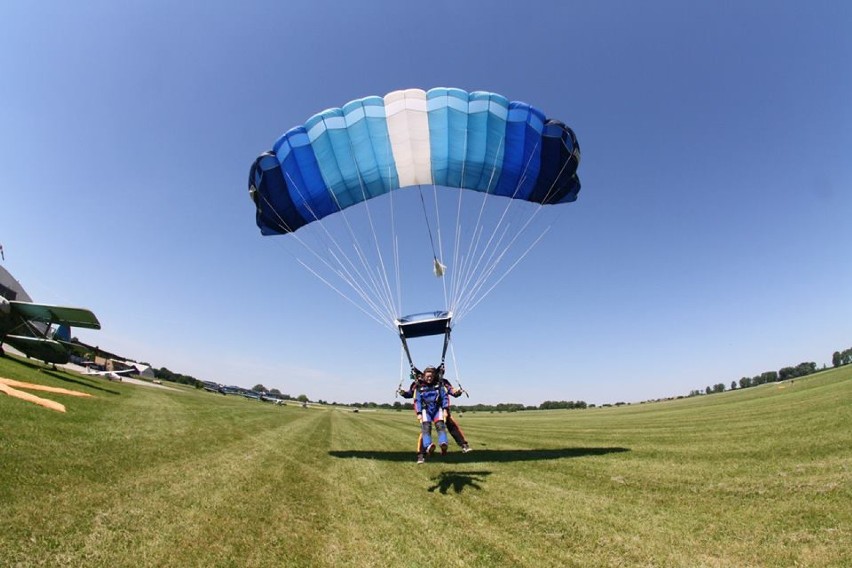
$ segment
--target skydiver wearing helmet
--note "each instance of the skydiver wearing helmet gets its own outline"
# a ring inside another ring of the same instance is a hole
[[[411,375],[412,382],[407,390],[400,389],[398,392],[403,398],[409,399],[414,397],[418,387],[421,383],[425,382],[425,377],[427,373],[432,374],[437,384],[449,395],[455,398],[460,396],[464,393],[463,389],[456,387],[448,380],[444,376],[444,365],[442,364],[438,367],[428,366],[422,374],[417,368],[413,369]],[[458,424],[451,415],[449,398],[447,398],[447,405],[444,412],[444,420],[449,433],[460,447],[464,453],[473,451]],[[422,442],[422,433],[418,444],[418,455],[425,453],[426,449]]]

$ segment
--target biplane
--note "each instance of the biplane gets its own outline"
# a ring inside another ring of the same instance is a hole
[[[72,344],[57,333],[59,327],[75,327],[93,329],[101,329],[100,323],[92,311],[82,308],[37,304],[28,302],[9,300],[0,296],[0,355],[3,354],[3,344],[10,345],[28,357],[41,360],[47,363],[63,364],[68,362]]]

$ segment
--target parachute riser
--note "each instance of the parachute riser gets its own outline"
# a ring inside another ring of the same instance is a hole
[[[452,315],[450,312],[434,312],[432,318],[426,319],[412,319],[425,314],[417,314],[413,316],[407,316],[396,321],[399,337],[406,357],[408,361],[412,378],[418,371],[413,361],[408,342],[409,338],[437,335],[443,333],[444,338],[439,368],[443,370],[447,352],[450,343]]]

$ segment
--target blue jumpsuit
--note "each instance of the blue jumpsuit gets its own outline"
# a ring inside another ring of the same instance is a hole
[[[422,446],[428,449],[432,444],[432,425],[434,421],[438,435],[438,443],[445,449],[447,442],[447,433],[444,418],[444,411],[449,407],[449,400],[446,389],[438,381],[432,384],[421,382],[416,386],[414,400],[415,410],[421,419]]]

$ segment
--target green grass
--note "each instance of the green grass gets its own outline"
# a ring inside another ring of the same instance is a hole
[[[409,412],[359,412],[271,405],[184,388],[166,391],[36,369],[22,361],[0,358],[0,376],[89,392],[91,400],[44,394],[67,405],[66,415],[0,395],[0,565],[8,566],[622,566],[851,566],[852,554],[852,368],[827,371],[793,382],[670,402],[601,409],[467,414],[458,419],[475,449],[471,454],[452,453],[420,467],[413,462],[418,425]]]

